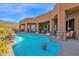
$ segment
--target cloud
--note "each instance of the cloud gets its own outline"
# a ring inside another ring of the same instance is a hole
[[[15,22],[15,20],[10,18],[0,18],[0,20],[8,21]]]
[[[11,4],[8,4],[0,3],[0,8],[5,8],[9,6]]]
[[[31,4],[28,3],[26,4],[21,4],[17,7],[20,8],[27,8],[25,9],[35,8],[46,9],[46,10],[53,9],[53,5],[49,6],[49,5],[45,3],[41,4],[43,3],[37,3],[33,4],[35,3],[29,3]]]
[[[26,10],[27,10],[28,7],[33,7],[37,5],[33,4],[0,4],[0,12],[12,13],[15,12],[13,13],[24,12]]]
[[[14,4],[0,4],[0,12],[7,13],[16,13],[23,12],[27,9],[24,8],[20,8],[22,7],[19,8],[19,4],[18,5]]]
[[[28,3],[23,3],[19,5],[20,8],[27,7],[32,7],[33,8],[38,7],[38,4]]]
[[[39,3],[1,3],[0,6],[0,19],[9,21],[13,21],[14,23],[14,21],[18,22],[23,19],[27,17],[35,17],[50,10],[53,9],[54,5],[53,7],[53,4],[49,4],[43,3],[45,4]]]
[[[0,4],[0,12],[13,13],[11,14],[16,13],[20,13],[21,12],[28,11],[31,7],[31,9],[34,8],[47,9],[48,11],[51,7],[50,8],[45,4],[34,4],[32,3],[28,4],[30,3],[24,4],[26,3],[22,3],[20,4]]]

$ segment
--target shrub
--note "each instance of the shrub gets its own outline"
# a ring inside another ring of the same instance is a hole
[[[12,30],[7,27],[3,26],[1,26],[0,29],[0,54],[2,55],[6,55],[7,53],[7,45],[8,43],[6,42],[14,38],[15,36]]]

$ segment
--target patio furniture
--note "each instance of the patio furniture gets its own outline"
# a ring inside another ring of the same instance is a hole
[[[67,38],[72,38],[73,36],[73,31],[69,31],[71,32],[67,32],[66,35]]]

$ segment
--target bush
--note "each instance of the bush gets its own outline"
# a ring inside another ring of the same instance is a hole
[[[8,43],[6,42],[14,38],[15,36],[13,31],[7,27],[3,26],[1,26],[0,29],[0,54],[2,55],[6,55],[7,53],[7,45]]]

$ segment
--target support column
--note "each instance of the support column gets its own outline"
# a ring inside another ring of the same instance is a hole
[[[65,34],[66,32],[66,15],[64,10],[59,10],[58,15],[58,34],[57,32],[58,39],[60,39],[63,40],[61,39],[65,40],[66,38]]]
[[[79,14],[78,14],[75,19],[75,25],[74,23],[75,29],[75,38],[78,39],[79,39],[79,15],[78,17]]]
[[[50,20],[50,33],[53,33],[54,31],[54,24],[53,20],[54,19]]]
[[[37,33],[39,33],[39,23],[37,23]]]
[[[21,31],[21,24],[19,24],[19,31]]]
[[[48,28],[49,28],[47,23],[47,33],[49,33]]]
[[[27,28],[27,22],[25,25],[25,32],[29,32],[27,30],[28,26]]]

